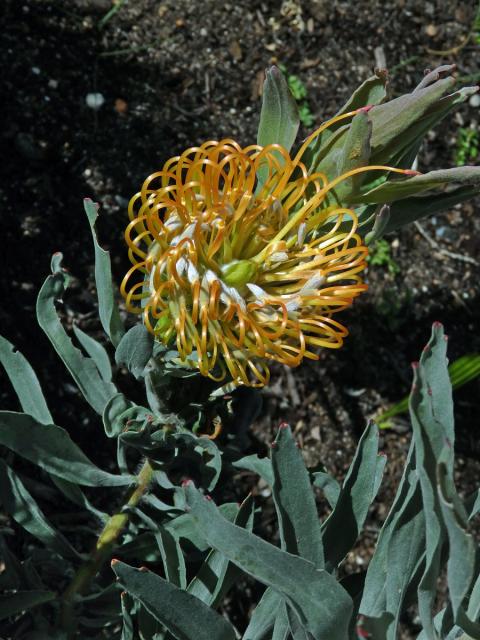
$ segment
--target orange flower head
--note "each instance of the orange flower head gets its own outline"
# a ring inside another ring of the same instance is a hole
[[[315,131],[305,142],[293,159],[281,145],[240,147],[234,140],[209,141],[167,161],[162,170],[150,175],[129,204],[130,221],[125,234],[132,266],[120,287],[129,311],[142,313],[147,328],[165,345],[176,345],[181,362],[218,382],[230,375],[235,384],[262,386],[269,380],[269,362],[279,362],[294,368],[305,358],[318,359],[317,347],[339,348],[348,332],[334,317],[368,287],[362,280],[368,251],[357,232],[357,217],[351,209],[328,204],[327,195],[341,181],[357,173],[372,169],[393,170],[387,167],[364,167],[350,171],[330,181],[321,173],[309,173],[301,160],[306,147],[330,123],[356,114],[352,112],[333,119]]]

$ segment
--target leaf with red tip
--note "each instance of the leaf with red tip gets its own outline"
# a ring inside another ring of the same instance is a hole
[[[422,194],[447,187],[459,187],[472,186],[480,191],[480,167],[466,166],[433,171],[421,174],[417,172],[408,172],[407,175],[413,176],[406,179],[396,179],[388,180],[376,187],[351,198],[352,203],[384,204]]]
[[[188,586],[187,591],[201,600],[211,607],[216,608],[235,580],[241,573],[238,568],[234,565],[219,551],[212,549],[197,573]],[[251,532],[253,527],[254,505],[253,500],[250,495],[241,505],[234,521],[237,526],[244,527]]]
[[[253,577],[281,594],[299,617],[305,629],[315,637],[324,637],[330,640],[344,640],[347,636],[348,625],[352,611],[352,600],[336,579],[325,571],[317,569],[314,564],[304,559],[281,550],[242,528],[230,523],[222,517],[217,507],[212,503],[206,502],[198,490],[191,486],[185,489],[186,499],[205,539],[212,546]]]

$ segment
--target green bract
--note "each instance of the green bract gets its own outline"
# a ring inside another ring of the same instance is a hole
[[[357,115],[347,124],[340,122],[330,127],[311,144],[303,159],[310,173],[323,172],[330,179],[358,167],[369,165],[384,165],[407,169],[412,168],[426,133],[478,90],[478,86],[457,88],[454,76],[455,65],[443,65],[428,73],[411,93],[389,100],[389,82],[387,73],[382,71],[368,79],[356,90],[336,115],[364,108],[369,111]],[[480,192],[480,167],[466,166],[435,171],[405,179],[378,173],[360,174],[343,182],[336,188],[334,196],[346,206],[354,208],[360,222],[359,231],[365,235],[371,231],[383,204],[390,204],[390,214],[382,229],[382,234],[390,232],[425,216],[437,213],[469,199]],[[260,144],[278,142],[290,150],[293,144],[299,124],[298,114],[294,116],[295,107],[283,77],[276,68],[268,70],[258,138]]]

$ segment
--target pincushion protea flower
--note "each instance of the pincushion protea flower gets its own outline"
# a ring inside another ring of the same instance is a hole
[[[357,114],[361,109],[334,118],[320,127],[306,140],[293,158],[279,145],[241,147],[233,140],[209,141],[169,160],[160,171],[150,175],[129,204],[130,223],[125,233],[133,266],[125,276],[121,289],[130,311],[142,313],[147,327],[162,343],[176,345],[181,361],[216,381],[223,381],[229,373],[234,383],[261,387],[269,380],[269,363],[275,361],[293,367],[299,365],[303,358],[318,359],[317,347],[339,348],[348,332],[334,317],[367,288],[362,276],[368,251],[357,232],[357,219],[353,210],[329,203],[328,194],[342,181],[358,173],[371,170],[403,171],[381,166],[360,167],[330,180],[322,173],[308,173],[301,157],[310,143],[330,124]]]

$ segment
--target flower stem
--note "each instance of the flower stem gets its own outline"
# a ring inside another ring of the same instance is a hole
[[[76,596],[82,594],[89,583],[97,574],[105,563],[110,557],[119,537],[129,520],[129,512],[128,507],[136,507],[148,488],[153,476],[153,469],[148,458],[144,463],[136,479],[136,484],[128,493],[121,511],[111,516],[106,523],[89,558],[79,569],[62,596],[63,603],[62,624],[65,630],[70,634],[74,633],[73,608]]]

